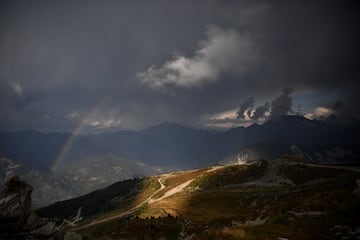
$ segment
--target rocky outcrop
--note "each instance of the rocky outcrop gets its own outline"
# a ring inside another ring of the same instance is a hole
[[[82,236],[80,234],[73,232],[68,231],[68,232],[65,233],[64,240],[82,240]]]
[[[18,176],[14,176],[5,183],[5,187],[4,191],[0,196],[0,219],[16,219],[20,223],[24,223],[30,215],[31,211],[31,195],[33,188],[25,182],[21,181]]]
[[[22,239],[26,240],[35,239],[57,239],[61,240],[64,239],[64,234],[58,231],[58,229],[55,223],[42,218],[31,211],[31,195],[33,188],[25,182],[20,180],[19,176],[13,176],[6,181],[4,191],[0,195],[0,239],[5,239],[9,240],[14,239]],[[77,235],[75,239],[81,239],[81,235]]]

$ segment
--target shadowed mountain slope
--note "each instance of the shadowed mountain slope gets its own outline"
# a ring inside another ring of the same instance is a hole
[[[81,206],[88,208],[87,199],[101,199],[105,205],[115,198],[117,202],[112,201],[112,207],[106,209],[95,207],[96,211],[89,214],[83,214],[87,219],[72,229],[89,239],[96,239],[100,238],[117,239],[121,238],[142,239],[146,236],[151,238],[204,239],[275,239],[282,238],[306,240],[315,238],[328,239],[337,239],[338,234],[343,237],[360,236],[360,232],[356,230],[360,223],[357,213],[360,208],[359,188],[360,168],[350,166],[331,166],[308,163],[296,158],[285,158],[269,161],[255,161],[250,164],[226,166],[216,166],[203,169],[176,172],[150,177],[152,184],[138,189],[133,196],[121,191],[111,196],[106,193],[115,186],[114,185],[86,196],[55,204],[39,211],[39,214],[49,217],[62,217],[62,209],[72,209],[68,214]],[[143,201],[139,201],[138,196],[142,196]],[[158,181],[159,185],[154,185]]]

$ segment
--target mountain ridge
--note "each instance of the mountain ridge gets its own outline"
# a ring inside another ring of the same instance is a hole
[[[103,190],[93,192],[83,197],[54,204],[38,211],[39,216],[54,218],[64,213],[61,209],[65,209],[68,215],[62,217],[70,217],[75,213],[77,208],[82,208],[86,220],[70,229],[85,236],[89,239],[106,238],[110,239],[129,238],[142,239],[145,235],[156,239],[161,237],[166,238],[175,237],[181,239],[190,236],[195,239],[244,239],[238,235],[240,231],[246,233],[246,239],[275,239],[282,236],[290,239],[295,237],[302,240],[308,239],[315,235],[335,239],[335,232],[329,229],[336,225],[345,224],[350,221],[353,225],[346,228],[353,229],[359,222],[356,213],[358,206],[356,195],[352,193],[360,176],[360,167],[328,166],[309,163],[295,157],[288,157],[269,161],[261,160],[247,164],[223,166],[213,166],[207,168],[176,172],[153,176],[145,179],[134,179],[130,181],[148,182],[126,190],[136,189],[133,195],[122,195],[103,198],[109,190],[114,193],[111,189],[115,184]],[[104,205],[113,207],[101,210],[96,206],[97,211],[88,213],[94,209],[91,205],[87,205],[86,199],[102,199]],[[312,223],[303,225],[306,221]]]
[[[259,124],[231,129],[218,133],[210,133],[204,130],[170,123],[164,123],[139,131],[122,131],[90,135],[78,135],[65,150],[64,147],[71,135],[64,133],[43,133],[30,130],[8,133],[0,132],[0,156],[10,158],[14,163],[23,165],[29,172],[33,169],[44,173],[44,176],[35,176],[30,182],[46,181],[55,160],[58,164],[55,173],[62,176],[72,186],[76,186],[75,192],[83,194],[102,187],[117,181],[135,177],[147,176],[163,172],[206,167],[220,162],[223,163],[241,160],[247,162],[258,159],[273,159],[286,154],[295,154],[310,161],[335,163],[339,162],[358,163],[360,154],[359,126],[355,124],[351,126],[312,120],[297,116],[287,116],[275,121],[271,120],[259,126]],[[59,152],[66,153],[59,159]]]

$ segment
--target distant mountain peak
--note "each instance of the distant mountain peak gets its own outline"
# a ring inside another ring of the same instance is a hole
[[[272,119],[265,123],[266,124],[282,124],[280,125],[299,124],[315,123],[319,122],[316,120],[312,120],[308,119],[303,116],[299,115],[284,115],[277,119]]]
[[[182,128],[191,129],[191,127],[190,127],[176,123],[168,122],[165,122],[155,125],[149,127],[144,130],[147,130],[152,129],[169,128]]]
[[[146,133],[150,133],[169,132],[196,132],[209,133],[206,131],[201,129],[197,129],[193,127],[176,123],[168,122],[164,122],[157,125],[151,126],[143,130]]]

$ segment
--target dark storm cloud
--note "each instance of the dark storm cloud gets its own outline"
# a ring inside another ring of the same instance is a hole
[[[278,91],[286,86],[290,86],[295,89],[295,94],[305,93],[309,91],[323,93],[329,91],[336,92],[344,97],[344,101],[351,94],[347,87],[358,89],[358,80],[359,75],[354,64],[359,53],[359,48],[356,42],[359,38],[356,9],[359,7],[349,2],[319,2],[305,3],[298,1],[286,2],[271,2],[253,4],[241,2],[238,6],[224,3],[219,9],[218,15],[224,14],[223,19],[233,19],[232,23],[228,22],[232,29],[237,29],[238,32],[247,31],[254,44],[259,47],[261,58],[255,70],[244,76],[231,76],[224,74],[220,76],[216,84],[211,83],[202,88],[208,95],[205,99],[210,103],[206,106],[201,106],[200,110],[209,111],[208,106],[211,106],[212,110],[228,109],[234,106],[237,99],[246,96],[254,96],[264,101],[272,99]],[[250,14],[240,16],[240,9],[247,9]],[[221,104],[217,101],[222,98]]]
[[[343,101],[339,100],[335,102],[331,107],[332,108],[335,110],[336,110],[342,107],[343,103]]]
[[[293,90],[290,88],[285,88],[280,95],[273,99],[271,103],[266,102],[262,105],[254,107],[255,101],[253,97],[246,98],[240,105],[240,107],[236,114],[237,115],[236,119],[245,120],[249,122],[255,122],[259,121],[262,122],[270,118],[275,120],[279,118],[284,115],[288,115],[289,113],[293,113],[292,106],[292,99],[290,95]],[[229,122],[233,122],[235,120],[229,121],[232,119],[222,119]],[[341,103],[336,102],[334,106],[337,106]]]
[[[254,105],[254,101],[253,97],[248,97],[250,98],[246,98],[240,105],[240,107],[237,113],[237,119],[243,119],[250,115],[250,111],[251,109]]]
[[[257,50],[251,39],[246,34],[242,34],[235,30],[231,29],[225,30],[214,26],[210,26],[207,31],[205,40],[201,42],[199,48],[195,51],[194,56],[188,57],[177,54],[171,60],[166,62],[160,69],[153,66],[149,67],[146,71],[137,73],[137,78],[144,83],[148,85],[153,89],[165,90],[172,87],[177,87],[190,88],[204,85],[204,84],[218,81],[220,76],[224,72],[234,72],[238,74],[249,70],[252,66],[259,58]]]
[[[49,3],[45,1],[33,1],[24,3],[12,3],[4,4],[2,10],[0,54],[0,82],[9,89],[17,85],[22,86],[22,93],[24,97],[36,95],[40,95],[41,99],[35,103],[23,102],[35,112],[42,112],[48,115],[48,121],[58,125],[62,122],[68,122],[66,129],[77,123],[65,118],[67,114],[76,111],[87,111],[101,98],[106,95],[114,96],[112,107],[124,111],[131,116],[129,105],[135,105],[132,109],[139,112],[148,103],[156,104],[157,100],[153,98],[153,93],[142,92],[133,77],[138,69],[144,68],[144,62],[156,62],[169,55],[172,51],[185,51],[198,41],[203,32],[204,26],[203,19],[191,24],[193,29],[188,31],[188,24],[182,25],[192,20],[186,15],[192,15],[199,10],[202,4],[193,7],[189,4],[163,4],[151,5],[146,3],[138,4],[107,2],[103,4],[94,1],[85,3],[81,2],[67,2]],[[14,94],[1,103],[10,107],[6,110],[2,109],[1,116],[6,119],[11,115],[19,119],[27,118],[28,113],[23,110],[11,107],[20,97]],[[21,123],[18,127],[40,127],[31,124],[25,126]],[[41,117],[38,113],[37,117],[34,122],[40,122]],[[145,124],[146,120],[140,120],[141,124]],[[162,18],[155,18],[156,14]],[[161,8],[166,7],[169,11]]]
[[[292,113],[292,99],[290,96],[290,95],[293,91],[293,89],[289,88],[285,88],[287,89],[283,89],[282,94],[276,98],[271,102],[271,119],[279,119],[281,116],[286,115],[289,113]]]
[[[255,109],[252,116],[251,117],[252,119],[257,120],[264,118],[268,118],[267,117],[265,114],[267,111],[268,113],[270,109],[270,105],[267,101],[264,105],[261,105],[255,108]]]
[[[271,101],[286,85],[294,89],[293,95],[310,92],[314,93],[335,92],[334,101],[342,100],[343,104],[338,110],[354,117],[359,114],[359,109],[353,107],[359,99],[357,91],[359,75],[357,64],[359,53],[359,6],[351,1],[235,1],[146,1],[142,2],[120,1],[60,1],[56,3],[45,1],[2,1],[0,8],[0,129],[33,128],[45,130],[71,130],[105,95],[109,98],[86,123],[100,128],[110,126],[137,128],[164,121],[173,121],[190,125],[200,123],[210,114],[238,108],[239,101],[251,96],[259,102]],[[156,84],[167,89],[171,84],[171,92],[157,91]],[[262,109],[257,109],[253,116],[262,113]],[[173,78],[164,78],[170,74]]]

